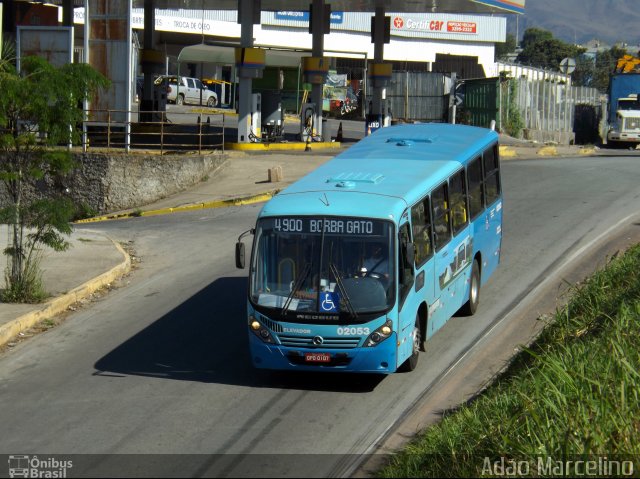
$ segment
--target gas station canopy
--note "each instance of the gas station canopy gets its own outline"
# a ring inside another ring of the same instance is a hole
[[[410,13],[435,13],[439,12],[460,13],[510,13],[523,14],[525,10],[525,0],[381,0],[328,0],[327,4],[331,5],[332,11],[356,12],[373,12],[377,6],[383,6],[388,11]],[[238,0],[154,0],[154,8],[165,9],[222,10],[238,10]],[[307,11],[312,0],[262,0],[259,7],[264,11],[280,11],[284,10]],[[133,8],[144,8],[145,0],[133,0]],[[84,0],[71,0],[76,7],[84,7]],[[50,0],[50,3],[61,5],[65,0]]]
[[[207,62],[227,65],[231,65],[235,63],[235,52],[233,47],[238,45],[221,46],[217,45],[201,44],[188,46],[183,48],[178,57],[178,62],[183,63]],[[299,51],[272,49],[264,48],[265,52],[265,66],[294,67],[299,67],[301,56],[311,56],[311,51]]]
[[[525,0],[386,0],[382,2],[378,0],[331,0],[326,3],[331,5],[332,11],[359,12],[374,11],[377,6],[384,6],[387,11],[414,13],[443,12],[488,13],[524,13]],[[155,4],[156,8],[170,8],[226,10],[237,10],[238,0],[156,0]],[[262,0],[259,7],[264,11],[275,11],[288,10],[307,11],[311,0]],[[144,0],[134,0],[134,6],[143,7]]]

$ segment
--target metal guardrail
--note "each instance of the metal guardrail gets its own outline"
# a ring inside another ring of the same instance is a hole
[[[86,110],[82,130],[82,150],[87,153],[92,148],[105,148],[109,150],[122,150],[128,153],[131,149],[156,150],[162,155],[166,151],[181,150],[199,151],[219,149],[224,150],[225,121],[225,113],[181,112],[118,110]]]

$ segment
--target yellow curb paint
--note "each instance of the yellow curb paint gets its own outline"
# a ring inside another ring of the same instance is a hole
[[[341,147],[341,142],[312,142],[308,143],[302,142],[292,142],[290,143],[225,143],[225,149],[240,151],[304,151],[307,147],[307,146],[313,150],[320,149],[337,149]]]
[[[501,157],[515,157],[517,156],[517,152],[513,149],[507,146],[503,145],[499,146],[499,153]]]
[[[142,216],[139,212],[137,213],[125,213],[114,215],[108,215],[95,217],[76,220],[73,224],[81,224],[88,223],[105,221],[109,220],[122,219],[133,217]]]
[[[537,150],[537,155],[544,156],[554,156],[558,154],[557,150],[555,146],[546,146],[541,148]]]
[[[225,200],[218,200],[210,202],[192,204],[176,207],[128,213],[124,213],[116,215],[109,215],[79,220],[73,223],[79,224],[131,218],[136,217],[162,215],[178,212],[191,211],[193,210],[245,205],[267,201],[282,190],[277,189],[267,192],[240,198],[233,198]]]
[[[211,108],[200,108],[197,107],[189,109],[189,113],[198,114],[202,114],[203,116],[210,115],[218,115],[223,114],[226,116],[238,116],[238,112],[237,114],[234,110],[220,109],[215,107]]]
[[[123,248],[116,241],[111,240],[114,245],[119,251],[123,255],[124,259],[121,263],[110,270],[86,282],[63,295],[46,302],[41,309],[27,313],[11,321],[0,326],[0,346],[4,346],[13,339],[21,332],[27,330],[35,325],[39,322],[50,318],[67,310],[69,306],[87,297],[93,292],[123,276],[131,270],[131,258]]]
[[[203,208],[213,208],[233,206],[239,206],[251,204],[266,201],[270,199],[277,194],[280,190],[273,190],[275,191],[266,193],[243,198],[238,198],[226,200],[219,200],[207,203],[203,203]]]
[[[583,148],[579,149],[579,154],[582,155],[587,155],[592,154],[596,151],[595,148]]]

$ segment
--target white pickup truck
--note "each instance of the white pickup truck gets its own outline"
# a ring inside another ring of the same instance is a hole
[[[214,107],[218,105],[218,98],[216,93],[205,86],[199,79],[195,78],[179,76],[160,76],[155,80],[155,84],[158,85],[163,82],[166,82],[167,88],[167,101],[175,103],[178,105],[187,104],[205,105],[209,107]]]

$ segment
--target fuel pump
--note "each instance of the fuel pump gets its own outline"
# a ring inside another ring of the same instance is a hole
[[[249,136],[249,140],[252,142],[261,142],[261,93],[252,93],[251,115],[250,116],[251,120]]]
[[[314,139],[317,135],[317,127],[314,122],[316,107],[316,103],[304,103],[302,106],[300,122],[300,133],[301,141],[306,142],[314,141]]]

